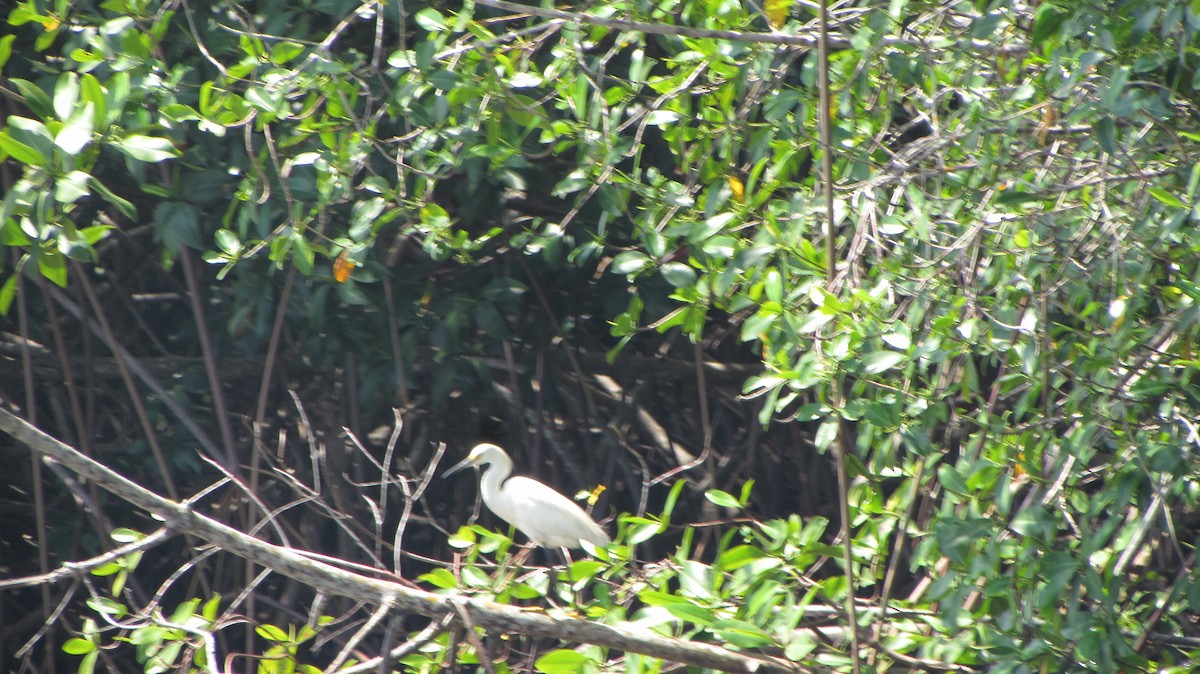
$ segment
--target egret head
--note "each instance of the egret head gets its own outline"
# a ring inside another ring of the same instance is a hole
[[[483,443],[474,447],[466,458],[443,473],[443,479],[469,467],[478,467],[495,463],[499,464],[508,463],[511,467],[511,461],[505,451],[495,444]]]

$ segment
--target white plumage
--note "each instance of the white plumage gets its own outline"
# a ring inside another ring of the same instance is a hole
[[[610,542],[609,536],[586,512],[572,501],[548,486],[532,478],[521,476],[511,476],[513,465],[511,459],[503,449],[493,444],[484,443],[473,448],[467,458],[444,473],[444,478],[468,467],[485,467],[481,480],[482,500],[492,512],[524,533],[535,546],[580,548],[580,541],[586,541],[595,546],[604,546]]]

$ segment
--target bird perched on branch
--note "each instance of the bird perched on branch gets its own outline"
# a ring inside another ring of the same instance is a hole
[[[530,477],[511,475],[513,467],[511,459],[503,449],[493,444],[486,443],[475,446],[466,459],[452,467],[443,474],[443,479],[468,467],[484,467],[481,482],[482,499],[491,511],[527,536],[533,545],[552,548],[580,548],[583,540],[598,548],[611,542],[609,536],[582,508],[552,488]]]

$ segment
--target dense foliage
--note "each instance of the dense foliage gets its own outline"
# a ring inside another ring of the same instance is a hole
[[[775,0],[627,0],[582,6],[345,1],[23,0],[8,12],[0,41],[0,149],[4,403],[43,429],[175,499],[228,479],[196,501],[246,532],[398,574],[432,591],[477,593],[503,603],[570,604],[588,618],[786,658],[806,667],[991,671],[1191,671],[1200,655],[1198,360],[1193,352],[1200,306],[1200,2],[848,1],[829,10],[833,223],[823,198],[816,4]],[[119,582],[78,588],[47,586],[0,593],[3,616],[29,615],[5,640],[33,640],[19,661],[33,670],[67,652],[109,667],[161,671],[234,653],[267,671],[331,663],[370,609],[316,601],[303,586],[180,541],[161,544],[98,570]],[[503,439],[520,466],[568,492],[606,485],[597,507],[618,543],[553,575],[509,565],[510,538],[466,521],[473,484],[429,481],[445,454],[458,458],[479,438]],[[159,525],[6,445],[5,506],[20,524],[0,530],[4,575],[28,575],[132,541]],[[433,672],[452,659],[514,669],[659,671],[660,660],[528,638],[482,642],[412,618],[405,631],[427,634],[402,668]],[[852,569],[843,564],[838,504],[848,505]],[[861,630],[855,659],[843,609],[853,595]],[[838,491],[833,464],[842,454],[852,482]],[[379,651],[382,635],[364,634],[361,652]]]

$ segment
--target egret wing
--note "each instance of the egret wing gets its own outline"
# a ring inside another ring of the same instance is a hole
[[[598,546],[607,544],[610,539],[600,526],[577,504],[551,488],[533,479],[518,476],[505,481],[504,492],[510,495],[514,525],[536,544],[551,547],[579,547],[579,541],[584,540]]]

